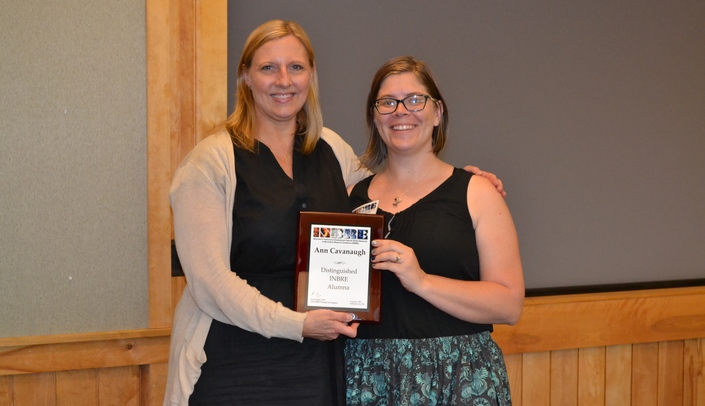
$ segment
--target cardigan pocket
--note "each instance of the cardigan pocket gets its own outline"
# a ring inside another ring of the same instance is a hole
[[[184,339],[178,358],[178,377],[180,390],[181,404],[188,405],[188,399],[193,392],[195,385],[201,374],[201,367],[206,362],[207,358],[204,348],[205,342],[213,319],[198,310],[188,324],[195,323],[195,327],[190,334],[186,333],[188,338]]]
[[[193,392],[196,383],[200,377],[202,365],[206,362],[207,358],[205,352],[202,347],[197,350],[189,341],[185,341],[180,352],[179,361],[178,378],[180,382],[181,394],[180,393],[181,400],[179,404],[184,405],[188,405],[188,399]]]

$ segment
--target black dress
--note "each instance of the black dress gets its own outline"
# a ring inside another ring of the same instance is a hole
[[[293,180],[286,175],[269,149],[263,144],[258,144],[255,153],[235,148],[237,182],[233,215],[233,239],[231,251],[231,269],[270,299],[281,302],[286,307],[293,308],[298,211],[350,212],[347,193],[339,163],[329,145],[321,139],[312,154],[305,156],[297,152],[293,155]],[[340,343],[305,339],[302,344],[288,339],[270,338],[213,320],[204,348],[208,360],[202,367],[202,372],[190,400],[190,405],[314,405],[329,406],[344,403],[342,388],[342,347]]]

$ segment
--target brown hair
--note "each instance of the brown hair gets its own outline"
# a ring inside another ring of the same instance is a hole
[[[254,151],[255,141],[255,109],[253,96],[244,79],[244,74],[251,66],[255,52],[267,42],[291,35],[297,38],[305,48],[309,64],[313,71],[306,103],[296,116],[296,135],[303,137],[301,152],[307,154],[311,152],[320,137],[322,128],[322,114],[319,101],[318,90],[318,79],[315,67],[315,60],[313,48],[307,35],[301,26],[295,22],[282,20],[271,20],[257,27],[249,36],[245,43],[238,66],[235,109],[221,127],[228,131],[235,145],[246,150]]]
[[[368,96],[367,103],[366,117],[369,134],[369,141],[366,151],[360,158],[362,163],[375,173],[382,168],[386,162],[388,153],[387,148],[382,140],[374,122],[375,109],[374,104],[380,89],[384,80],[391,75],[405,73],[413,73],[425,87],[429,95],[438,102],[442,103],[443,109],[440,124],[433,129],[432,140],[433,152],[437,155],[443,148],[445,144],[449,117],[447,107],[430,70],[428,66],[422,61],[410,56],[402,56],[390,60],[380,67],[374,76]]]

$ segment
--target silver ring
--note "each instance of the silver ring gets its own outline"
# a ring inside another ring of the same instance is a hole
[[[397,263],[399,263],[401,259],[399,255],[397,255],[395,261]]]

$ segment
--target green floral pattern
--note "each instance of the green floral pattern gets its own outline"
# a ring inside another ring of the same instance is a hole
[[[476,335],[419,339],[356,339],[347,341],[345,350],[346,368],[346,396],[348,405],[405,406],[439,406],[444,405],[501,406],[512,405],[506,369],[501,351],[487,331]]]

